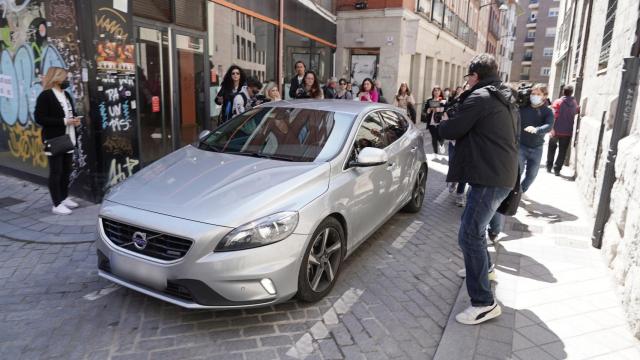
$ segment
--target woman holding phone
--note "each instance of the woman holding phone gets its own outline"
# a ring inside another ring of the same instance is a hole
[[[48,184],[53,204],[52,212],[59,215],[69,215],[72,209],[80,206],[68,197],[69,180],[72,169],[73,148],[77,144],[76,127],[81,125],[81,117],[78,117],[73,107],[70,94],[63,90],[69,87],[66,70],[59,67],[49,67],[43,81],[43,90],[37,98],[34,116],[36,123],[42,126],[42,139],[45,146],[45,153],[48,157],[49,169],[49,175]],[[71,148],[59,153],[52,144],[57,143],[69,144],[64,149]]]
[[[438,127],[444,115],[445,107],[447,103],[443,96],[442,90],[439,86],[435,86],[432,90],[432,97],[425,102],[423,112],[426,116],[427,123],[427,127],[431,135],[432,145],[434,154],[443,154],[444,150],[443,141],[439,135]]]

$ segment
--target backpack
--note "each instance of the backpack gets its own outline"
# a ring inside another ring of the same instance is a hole
[[[246,111],[247,100],[248,102],[248,100],[245,94],[241,91],[240,91],[234,95],[228,102],[225,107],[224,115],[224,121],[226,121],[230,119],[234,116],[233,111],[233,105],[234,101],[237,96],[242,96],[243,101],[243,105]]]
[[[516,213],[522,196],[520,170],[518,165],[517,177],[516,182],[513,188],[507,196],[501,203],[496,211],[504,215],[511,216],[515,215]],[[515,139],[516,147],[519,143],[519,139],[520,119],[518,106],[514,103],[505,98],[503,94],[494,86],[487,86],[486,88],[492,96],[496,97],[499,101],[509,109],[511,116]]]

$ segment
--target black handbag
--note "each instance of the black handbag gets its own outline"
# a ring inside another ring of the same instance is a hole
[[[508,216],[512,216],[516,214],[521,198],[522,194],[520,180],[521,182],[520,170],[518,167],[518,173],[516,183],[514,187],[500,205],[497,210],[498,213]]]
[[[44,146],[44,151],[49,153],[53,156],[55,156],[66,153],[69,151],[74,149],[74,146],[69,135],[65,133],[65,135],[46,140],[45,139]]]

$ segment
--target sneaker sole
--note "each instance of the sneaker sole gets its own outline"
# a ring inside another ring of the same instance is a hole
[[[496,305],[493,309],[486,313],[480,319],[467,321],[463,319],[462,320],[457,317],[459,316],[456,316],[456,321],[462,324],[469,325],[474,325],[482,323],[497,317],[501,315],[501,309],[500,305]]]

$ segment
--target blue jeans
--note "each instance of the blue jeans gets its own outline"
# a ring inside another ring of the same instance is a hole
[[[467,197],[467,203],[462,215],[461,224],[459,232],[458,241],[463,253],[466,272],[466,284],[468,293],[470,297],[472,306],[488,306],[494,303],[494,299],[488,277],[488,270],[491,265],[490,257],[486,244],[486,230],[498,207],[507,196],[511,190],[510,188],[480,186],[472,184]]]
[[[524,177],[521,181],[522,192],[526,192],[533,182],[537,175],[540,166],[543,149],[543,145],[534,148],[530,147],[520,144],[519,159],[519,163],[521,174],[521,178],[524,172]]]

